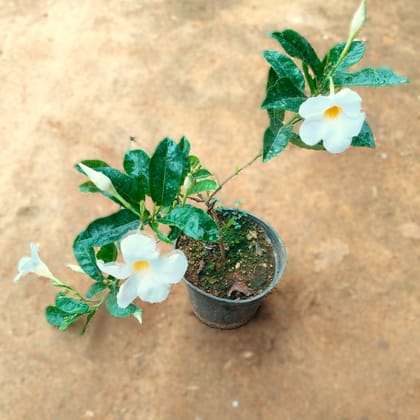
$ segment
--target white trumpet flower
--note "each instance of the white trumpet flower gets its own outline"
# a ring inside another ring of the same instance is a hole
[[[299,114],[304,120],[300,128],[299,134],[302,141],[309,146],[317,145],[322,139],[324,148],[331,153],[340,153],[347,149],[351,144],[352,138],[360,133],[365,117],[365,113],[361,111],[361,98],[357,93],[347,88],[346,88],[335,94],[328,96],[318,96],[307,99],[299,108]]]
[[[137,297],[144,301],[152,303],[156,303],[164,301],[168,296],[170,289],[170,285],[179,282],[183,277],[186,271],[188,264],[186,257],[182,251],[178,250],[173,251],[161,257],[156,247],[156,242],[154,238],[142,232],[127,235],[121,242],[121,252],[124,263],[105,263],[102,261],[97,261],[99,268],[104,272],[118,279],[127,279],[121,286],[117,295],[117,302],[120,307],[125,308]]]
[[[15,283],[20,280],[20,278],[30,273],[36,274],[41,277],[45,277],[55,281],[56,279],[47,266],[40,258],[38,253],[39,245],[32,243],[30,244],[31,252],[31,257],[25,256],[20,259],[18,263],[18,273],[13,280]]]

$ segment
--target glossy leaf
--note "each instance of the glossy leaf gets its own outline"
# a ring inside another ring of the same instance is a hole
[[[149,169],[150,171],[150,192],[153,202],[158,205],[165,206],[171,206],[178,193],[179,188],[182,183],[182,179],[184,167],[184,155],[178,144],[169,138],[164,138],[157,147],[150,161]]]
[[[289,78],[296,87],[297,88],[303,91],[305,84],[304,78],[298,66],[287,56],[283,54],[276,51],[264,51],[263,55],[266,60],[272,67],[275,72],[279,78]]]
[[[264,136],[263,153],[263,162],[266,162],[271,159],[277,155],[286,148],[291,138],[296,135],[292,132],[293,126],[289,125],[285,125],[280,127],[276,130],[272,127],[268,127],[265,132]]]
[[[179,147],[184,157],[183,160],[183,170],[181,180],[181,184],[190,171],[190,164],[189,155],[191,147],[189,141],[184,135],[179,142]]]
[[[204,168],[200,168],[202,169],[199,169],[192,174],[194,179],[199,179],[206,178],[210,176],[211,176],[211,172],[208,170]]]
[[[138,217],[126,209],[123,209],[111,215],[96,220],[89,224],[87,228],[78,235],[75,240],[73,246],[74,255],[80,266],[90,277],[97,281],[101,281],[104,277],[96,264],[94,247],[99,247],[114,242],[119,241],[123,235],[132,230],[134,230],[139,226],[139,221]]]
[[[79,189],[81,192],[85,192],[94,193],[101,192],[101,190],[96,187],[92,181],[87,181],[79,185]]]
[[[317,77],[322,75],[322,66],[321,62],[310,43],[301,35],[295,31],[288,29],[281,32],[273,32],[271,36],[280,42],[285,51],[291,56],[299,59],[309,65],[313,71],[315,76]]]
[[[117,248],[114,243],[110,243],[105,245],[101,247],[99,251],[97,252],[96,259],[99,260],[103,261],[105,263],[113,262],[117,259],[118,252]]]
[[[264,109],[271,109],[288,110],[296,112],[298,111],[300,105],[307,99],[304,93],[299,89],[295,86],[289,78],[279,78],[275,84],[270,88],[268,89],[266,97],[263,102],[261,106]]]
[[[137,305],[132,304],[128,305],[125,309],[118,306],[117,299],[117,290],[113,290],[115,291],[110,292],[106,299],[106,307],[108,311],[111,315],[115,317],[122,318],[130,316],[135,314],[141,318],[141,309],[136,306]]]
[[[106,285],[100,282],[94,282],[89,288],[86,293],[86,297],[89,298],[91,298],[95,296],[104,291],[107,287]]]
[[[61,311],[70,314],[84,314],[90,312],[90,306],[85,303],[67,296],[64,292],[59,292],[56,297],[55,302],[56,307]]]
[[[160,223],[174,226],[183,231],[186,235],[198,240],[213,242],[219,241],[219,231],[216,223],[204,210],[190,205],[185,205],[185,206],[173,208],[166,217],[159,220]]]
[[[114,187],[117,191],[124,199],[130,203],[136,208],[138,208],[138,203],[145,199],[145,191],[141,182],[140,184],[137,179],[131,176],[125,174],[116,169],[112,168],[97,168],[97,171],[101,172],[107,176],[111,181]]]
[[[65,330],[68,326],[75,322],[81,315],[76,313],[77,314],[68,314],[62,311],[54,306],[47,306],[45,313],[47,321],[50,324],[56,326],[61,330]]]
[[[195,183],[189,191],[188,190],[188,195],[191,195],[203,192],[215,190],[218,188],[218,183],[214,180],[203,180]]]
[[[353,137],[351,145],[353,146],[360,147],[364,147],[375,148],[375,143],[373,134],[371,129],[367,122],[364,122],[361,131],[357,136]]]
[[[311,146],[308,145],[303,142],[298,135],[295,135],[292,139],[291,137],[290,143],[291,143],[301,148],[307,149],[310,150],[315,150],[319,151],[323,150],[324,151],[326,150],[321,142],[315,145]]]
[[[394,73],[391,69],[384,67],[378,68],[367,68],[351,73],[349,72],[335,73],[333,77],[334,84],[337,86],[371,86],[375,87],[395,85],[407,83],[409,82],[409,80]]]
[[[336,72],[342,72],[346,70],[360,61],[363,56],[365,52],[365,46],[364,42],[360,41],[353,41],[350,46],[348,51],[345,57],[338,67],[337,66]],[[324,74],[326,74],[330,71],[332,67],[336,65],[343,50],[346,44],[345,42],[337,44],[331,48],[324,58],[323,63],[325,67]]]
[[[137,179],[141,184],[145,193],[150,195],[149,188],[149,168],[150,158],[146,152],[142,150],[132,150],[127,152],[124,157],[123,166],[125,171],[128,175],[133,177]]]

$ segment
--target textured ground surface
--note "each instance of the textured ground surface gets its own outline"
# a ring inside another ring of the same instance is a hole
[[[238,165],[250,159],[258,149],[267,120],[260,108],[267,69],[260,51],[277,48],[276,42],[266,37],[267,32],[292,27],[306,35],[321,52],[345,38],[348,20],[356,6],[357,1],[201,0],[156,1],[2,0],[0,10],[0,129],[1,133],[0,238],[2,292],[0,298],[0,418],[7,420],[38,419],[334,419],[415,419],[420,417],[420,292],[419,251],[420,237],[419,190],[419,10],[417,1],[368,0],[369,22],[362,35],[367,41],[366,65],[387,65],[414,81],[409,87],[359,90],[378,145],[376,150],[354,149],[337,156],[291,148],[264,166],[258,162],[224,189],[220,199],[228,206],[240,199],[243,208],[264,218],[278,230],[287,245],[289,260],[285,276],[250,325],[230,332],[206,328],[192,314],[183,284],[176,285],[169,300],[160,305],[143,304],[144,325],[140,327],[135,320],[117,320],[101,311],[82,339],[75,330],[60,334],[45,322],[43,311],[56,294],[42,279],[26,277],[18,286],[11,283],[18,258],[28,253],[30,240],[41,244],[41,255],[58,276],[85,290],[90,282],[68,271],[62,263],[73,262],[71,247],[73,238],[91,219],[114,212],[114,207],[102,197],[80,195],[76,188],[82,179],[71,166],[84,158],[100,158],[118,166],[131,134],[150,152],[162,137],[188,135],[196,154],[223,179]]]

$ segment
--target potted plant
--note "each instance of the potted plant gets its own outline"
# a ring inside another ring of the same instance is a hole
[[[269,225],[258,217],[241,210],[222,208],[216,194],[232,179],[257,160],[268,161],[282,152],[290,144],[307,149],[340,153],[350,147],[375,147],[373,134],[361,109],[361,97],[350,87],[395,85],[409,82],[387,68],[366,68],[352,72],[347,70],[360,61],[365,51],[365,42],[355,40],[366,19],[366,3],[362,1],[351,22],[347,41],[333,46],[321,59],[307,40],[300,34],[290,29],[270,34],[278,41],[285,52],[265,51],[264,57],[270,66],[262,108],[268,111],[269,125],[264,133],[262,147],[253,158],[220,183],[191,151],[191,145],[185,136],[178,141],[168,138],[162,140],[150,156],[143,150],[134,148],[124,154],[121,170],[111,167],[102,160],[83,160],[75,168],[89,179],[80,186],[81,192],[102,194],[119,205],[119,210],[113,214],[94,220],[74,239],[73,250],[78,264],[70,267],[90,277],[92,282],[84,295],[55,277],[39,256],[37,245],[31,243],[31,256],[19,260],[17,281],[29,271],[50,279],[52,285],[59,288],[54,305],[46,307],[46,316],[49,323],[63,330],[80,318],[84,318],[82,333],[102,305],[115,317],[133,316],[141,322],[142,310],[133,303],[137,298],[152,303],[163,302],[168,296],[171,286],[184,277],[195,313],[207,325],[222,328],[234,328],[244,324],[254,315],[264,296],[276,285],[285,269],[286,254],[282,239]],[[159,255],[158,241],[175,244],[175,250],[165,255]]]

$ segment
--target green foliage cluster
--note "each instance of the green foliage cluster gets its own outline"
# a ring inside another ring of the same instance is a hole
[[[338,89],[357,86],[366,87],[375,87],[395,85],[409,82],[406,78],[398,76],[390,69],[385,67],[373,68],[365,68],[352,72],[347,70],[359,62],[365,53],[365,42],[351,40],[335,45],[320,59],[309,41],[296,31],[288,29],[281,32],[274,32],[270,35],[279,42],[286,54],[275,51],[264,51],[264,58],[270,65],[266,87],[266,94],[261,107],[268,111],[269,125],[264,133],[263,144],[263,161],[268,161],[280,153],[291,143],[303,148],[318,150],[325,150],[322,143],[312,146],[305,145],[293,130],[293,126],[301,120],[298,111],[300,106],[310,97],[330,94],[331,85]],[[352,146],[375,147],[374,138],[369,124],[365,121],[361,131],[357,136],[353,137]],[[291,119],[285,123],[286,110],[293,114]],[[296,62],[300,63],[300,69]]]

